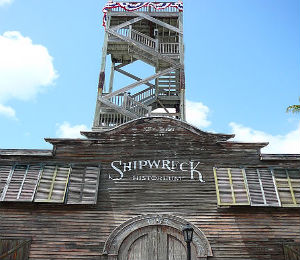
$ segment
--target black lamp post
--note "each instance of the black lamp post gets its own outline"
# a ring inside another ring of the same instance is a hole
[[[189,224],[187,224],[182,230],[184,237],[184,239],[187,244],[187,260],[191,260],[191,248],[190,243],[192,242],[193,236],[193,231],[194,231],[193,227]]]

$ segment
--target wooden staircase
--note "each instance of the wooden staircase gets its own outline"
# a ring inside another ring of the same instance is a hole
[[[135,82],[112,92],[112,85],[110,82],[110,88],[108,93],[104,91],[101,85],[104,81],[104,72],[100,73],[98,96],[95,115],[93,130],[104,130],[137,118],[147,116],[153,115],[153,110],[157,108],[163,108],[165,116],[174,116],[180,119],[180,113],[170,113],[168,108],[179,108],[182,97],[180,100],[180,74],[183,70],[183,65],[180,59],[180,47],[178,42],[164,43],[159,41],[158,37],[154,38],[139,31],[134,28],[136,23],[144,19],[154,20],[159,23],[162,23],[157,19],[152,17],[147,14],[138,12],[132,12],[138,17],[125,21],[120,24],[106,28],[106,35],[108,43],[108,52],[111,56],[113,61],[112,72],[116,71],[135,80]],[[142,79],[122,69],[125,66],[137,60],[140,60],[154,67],[157,72],[153,75]],[[121,49],[127,57],[131,58],[119,60],[115,54],[115,48]],[[166,26],[177,31],[176,27],[163,23]],[[134,90],[139,86],[139,91]],[[146,87],[141,90],[141,86]],[[121,63],[116,66],[115,63]],[[155,81],[155,84],[150,82]]]

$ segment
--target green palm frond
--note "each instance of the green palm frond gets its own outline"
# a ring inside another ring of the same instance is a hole
[[[287,112],[298,113],[300,112],[300,105],[292,105],[286,108],[288,109],[286,110]]]
[[[288,106],[286,110],[286,112],[299,113],[300,111],[300,105],[290,105],[292,106]],[[299,98],[299,104],[300,102],[300,96]]]

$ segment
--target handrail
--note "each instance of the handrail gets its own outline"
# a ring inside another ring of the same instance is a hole
[[[141,102],[151,97],[154,97],[155,95],[155,88],[151,87],[147,88],[133,95],[130,96],[135,100],[139,102]]]
[[[136,100],[129,96],[127,96],[127,99],[133,104],[131,105],[138,106],[139,106],[143,108],[148,110],[149,107],[140,102],[136,101]]]
[[[116,30],[117,33],[123,36],[130,38],[130,39],[140,43],[158,51],[163,54],[179,54],[179,43],[158,43],[158,39],[155,39],[151,37],[133,29],[129,28],[120,28]]]
[[[156,49],[157,45],[157,40],[150,37],[144,34],[133,29],[130,30],[130,37],[131,39],[143,44],[151,48]]]
[[[159,52],[163,54],[179,54],[179,43],[160,43],[159,46]]]
[[[143,116],[148,115],[151,111],[151,107],[147,107],[147,106],[135,100],[129,96],[127,96],[124,100],[124,105],[125,109],[133,113],[134,113],[139,116]]]
[[[116,105],[120,106],[120,108],[123,104],[124,100],[124,93],[122,93],[117,95],[116,95],[109,98],[109,101],[115,104]]]

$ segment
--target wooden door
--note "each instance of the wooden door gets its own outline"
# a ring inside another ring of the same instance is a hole
[[[131,233],[123,242],[121,246],[119,251],[118,260],[186,260],[186,244],[183,239],[183,236],[180,231],[170,227],[157,225],[159,226],[150,226],[139,229]],[[192,244],[192,260],[196,259],[195,255],[196,249]]]

